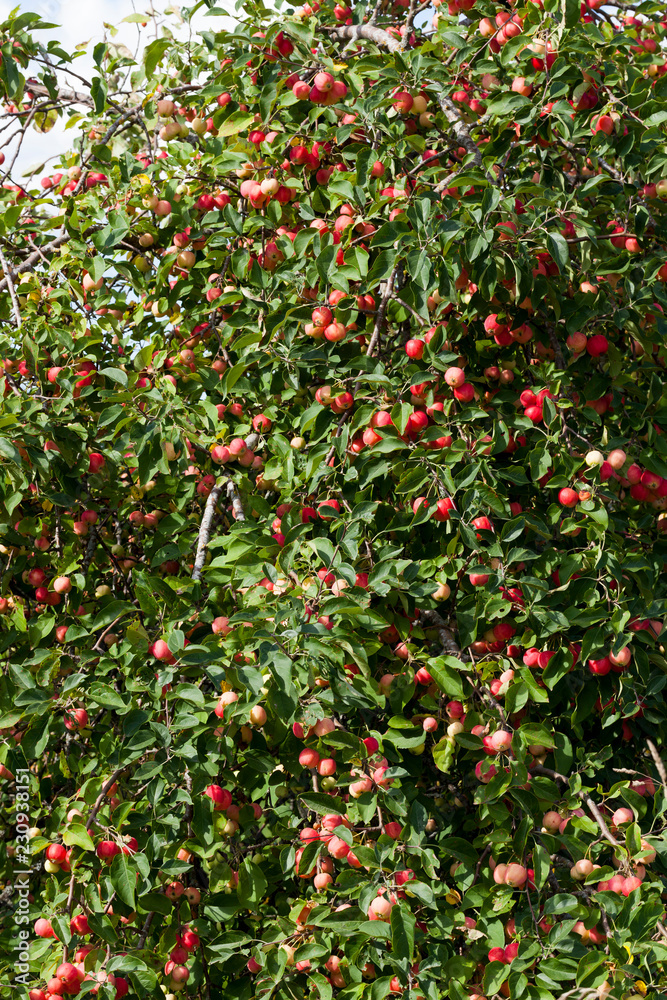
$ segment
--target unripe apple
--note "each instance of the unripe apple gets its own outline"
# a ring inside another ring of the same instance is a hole
[[[491,735],[490,740],[492,749],[497,752],[502,752],[506,751],[511,747],[512,739],[511,733],[503,730],[499,730]]]
[[[622,468],[627,460],[627,453],[622,449],[614,449],[608,454],[607,461],[615,471]]]
[[[625,807],[621,807],[614,812],[612,816],[612,824],[617,827],[630,823],[634,821],[634,814],[632,810]]]
[[[593,862],[588,859],[581,859],[575,863],[570,870],[571,877],[576,881],[584,881],[591,873],[594,869]]]
[[[543,827],[548,833],[555,834],[559,832],[560,825],[562,818],[560,814],[554,811],[549,811],[544,814],[542,824]]]
[[[263,726],[267,719],[267,714],[265,710],[260,704],[251,709],[249,717],[252,724],[258,726]]]
[[[514,863],[507,866],[504,880],[505,884],[519,888],[523,886],[527,880],[528,874],[527,870],[523,865]]]
[[[610,652],[608,655],[610,662],[615,666],[627,666],[630,662],[632,656],[630,648],[626,646],[617,653]]]

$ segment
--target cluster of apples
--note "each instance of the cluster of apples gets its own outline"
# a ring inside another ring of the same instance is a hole
[[[307,100],[314,104],[328,106],[337,104],[347,96],[347,86],[341,80],[336,80],[332,74],[326,71],[320,71],[314,77],[312,85],[300,79],[294,80],[291,86],[292,92],[297,100]]]
[[[522,33],[523,25],[523,19],[519,14],[506,11],[501,11],[496,14],[494,21],[488,17],[483,17],[476,28],[482,36],[490,39],[488,44],[490,51],[497,54],[508,41]],[[460,0],[455,1],[460,7]]]
[[[417,123],[423,128],[428,128],[432,126],[434,118],[433,113],[429,111],[429,98],[425,90],[414,94],[406,90],[397,90],[391,99],[393,107],[405,120],[406,133],[411,134],[417,131]],[[411,118],[407,116],[415,116]]]
[[[311,312],[311,322],[305,325],[304,332],[309,336],[317,340],[325,339],[331,342],[337,342],[343,340],[348,332],[358,328],[355,322],[346,325],[334,319],[334,314],[328,306],[318,306]]]
[[[125,978],[102,970],[94,975],[86,971],[84,963],[87,955],[93,950],[92,946],[85,945],[78,948],[74,954],[75,962],[63,962],[55,969],[55,974],[46,984],[45,989],[35,988],[29,991],[29,1000],[48,1000],[53,997],[61,997],[65,995],[76,995],[81,991],[83,984],[93,982],[94,986],[86,991],[96,995],[101,985],[106,984],[115,989],[115,1000],[120,1000],[129,993],[130,985]]]

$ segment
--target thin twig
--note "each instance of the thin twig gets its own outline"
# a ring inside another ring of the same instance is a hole
[[[667,771],[656,746],[651,739],[647,739],[646,742],[659,774],[662,785],[664,790],[667,790]]]
[[[100,808],[106,794],[112,786],[117,778],[125,769],[124,766],[115,770],[109,778],[105,781],[86,822],[86,829],[89,830],[94,824],[96,815]]]
[[[386,283],[385,289],[377,311],[376,320],[371,338],[366,351],[366,356],[371,358],[378,344],[385,318],[389,300],[392,299],[394,283],[400,265],[397,261]]]
[[[142,928],[137,946],[137,950],[142,950],[145,945],[149,930],[154,916],[154,912],[150,912],[147,917]]]
[[[417,313],[415,309],[398,296],[395,294],[392,295],[393,299],[397,302],[410,313],[421,326],[426,325],[426,321]]]
[[[18,298],[11,274],[10,269],[8,265],[2,249],[0,249],[0,262],[7,282],[15,320],[17,328],[21,329],[22,321]]]
[[[98,651],[103,652],[100,644],[101,644],[107,635],[117,623],[120,620],[129,612],[125,611],[115,618],[107,628],[102,632],[92,649],[93,652]]]

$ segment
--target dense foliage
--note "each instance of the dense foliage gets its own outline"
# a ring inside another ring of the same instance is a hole
[[[537,1000],[657,997],[667,984],[667,854],[663,618],[667,610],[667,399],[664,390],[667,278],[667,26],[658,3],[458,0],[431,8],[414,0],[268,10],[250,0],[233,31],[220,30],[215,7],[199,36],[132,14],[144,41],[138,59],[111,39],[96,46],[91,81],[56,43],[40,43],[41,20],[16,10],[1,26],[2,170],[0,229],[2,394],[0,425],[1,618],[2,980],[14,997],[97,996],[381,1000],[386,996]],[[27,179],[14,170],[27,131],[49,132],[59,117],[69,123],[72,153]],[[18,892],[31,853],[30,896]]]

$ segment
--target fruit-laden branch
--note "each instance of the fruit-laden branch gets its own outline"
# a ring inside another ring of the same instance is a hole
[[[395,281],[401,264],[400,259],[394,266],[389,278],[380,285],[382,297],[378,307],[373,331],[366,352],[366,356],[371,357],[377,347],[385,320],[388,304],[393,295]],[[342,431],[343,426],[352,414],[352,410],[347,410],[342,414],[333,437],[338,438]],[[324,460],[324,464],[328,466],[335,453],[336,447],[334,442]],[[358,379],[354,387],[354,395],[358,392],[362,380]]]
[[[482,163],[482,156],[478,146],[472,138],[467,126],[461,117],[453,101],[438,89],[436,96],[442,111],[451,126],[455,137],[460,144],[470,154],[474,157],[474,164],[479,167]]]
[[[437,99],[442,111],[450,125],[453,133],[459,144],[465,148],[467,152],[473,156],[475,166],[481,167],[482,161],[481,152],[471,135],[468,127],[461,117],[453,101],[440,90],[440,85],[431,80],[431,85],[436,91]],[[391,52],[400,52],[403,44],[384,30],[373,25],[363,24],[359,25],[343,26],[329,29],[334,36],[342,40],[357,40],[366,39]],[[488,179],[495,183],[494,179],[487,173]]]
[[[619,843],[611,833],[596,803],[594,802],[586,789],[581,789],[575,792],[586,804],[597,823],[602,835],[614,846],[618,846]],[[558,772],[540,765],[534,768],[532,774],[540,774],[549,777],[553,780],[569,785],[569,779]]]
[[[47,253],[52,253],[65,243],[74,237],[68,233],[62,233],[53,240],[33,253],[21,264],[16,268],[11,271],[7,270],[5,276],[0,282],[0,291],[7,289],[9,285],[9,281],[14,279],[19,275],[33,269],[34,265]],[[104,228],[100,223],[92,226],[85,230],[82,234],[78,234],[81,238],[85,239],[90,235]]]
[[[217,503],[225,489],[231,501],[233,514],[237,521],[244,521],[245,517],[241,500],[235,483],[230,479],[224,479],[213,487],[207,499],[198,535],[196,554],[192,575],[192,580],[199,580],[205,561],[207,548],[211,537],[214,516]]]

